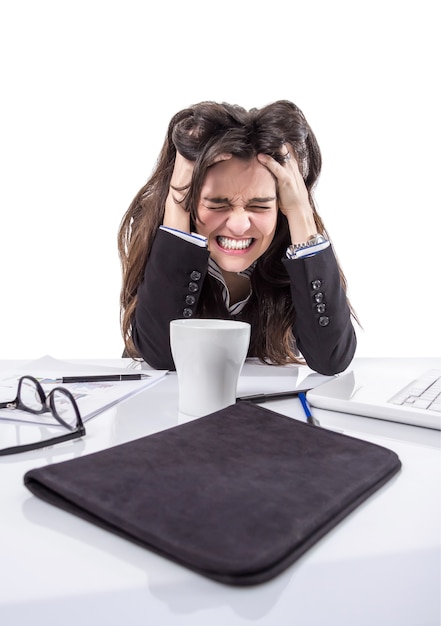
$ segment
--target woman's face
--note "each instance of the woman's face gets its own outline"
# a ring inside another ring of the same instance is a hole
[[[208,247],[212,257],[223,271],[236,272],[245,270],[267,250],[273,240],[276,228],[277,218],[276,184],[274,178],[266,168],[255,159],[246,161],[233,157],[231,159],[219,162],[209,169],[203,185],[197,210],[198,218],[196,225],[197,232],[208,238]]]

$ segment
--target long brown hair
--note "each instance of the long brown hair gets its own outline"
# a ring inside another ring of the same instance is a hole
[[[315,206],[312,193],[320,173],[322,161],[319,146],[313,133],[303,114],[295,104],[285,100],[281,100],[259,109],[246,110],[240,106],[213,102],[202,102],[178,112],[170,122],[162,149],[151,177],[135,196],[122,220],[118,235],[118,248],[122,266],[121,313],[121,328],[127,352],[134,357],[139,356],[130,336],[137,300],[137,290],[142,280],[154,237],[162,222],[177,150],[186,158],[194,162],[193,177],[184,195],[183,206],[190,214],[192,229],[196,221],[198,201],[207,170],[222,153],[230,153],[239,159],[250,160],[260,153],[268,154],[281,163],[281,145],[288,142],[293,148],[307,189],[318,232],[327,234]],[[250,321],[252,328],[250,353],[264,361],[279,364],[303,362],[297,355],[292,330],[295,308],[291,299],[289,278],[281,261],[290,242],[288,224],[284,215],[279,211],[275,236],[268,250],[259,258],[252,276],[252,295],[240,318]],[[206,317],[228,316],[215,280],[207,275],[200,300],[199,315]],[[346,291],[346,281],[340,269],[342,284]]]

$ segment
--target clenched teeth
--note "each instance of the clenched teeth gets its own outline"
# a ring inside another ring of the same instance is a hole
[[[241,239],[240,240],[228,238],[228,237],[219,236],[217,239],[218,244],[223,248],[231,250],[242,250],[247,248],[253,243],[253,238]]]

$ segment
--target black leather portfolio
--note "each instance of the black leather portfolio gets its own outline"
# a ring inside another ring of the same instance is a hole
[[[384,447],[292,419],[255,404],[241,402],[215,413],[124,444],[71,460],[28,471],[23,480],[32,494],[212,579],[231,585],[251,585],[267,581],[286,569],[331,529],[391,478],[401,468],[400,460],[394,452]]]

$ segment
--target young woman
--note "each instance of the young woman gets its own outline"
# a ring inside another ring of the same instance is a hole
[[[179,112],[173,117],[153,174],[133,200],[121,223],[118,241],[123,273],[121,297],[121,321],[127,355],[142,358],[154,368],[174,370],[169,341],[169,324],[172,319],[191,317],[232,318],[251,323],[250,355],[272,364],[306,363],[317,372],[330,375],[345,370],[354,356],[356,342],[346,290],[346,283],[313,200],[312,192],[321,168],[321,154],[315,137],[302,112],[290,101],[278,101],[261,108],[248,111],[236,105],[202,102]]]

